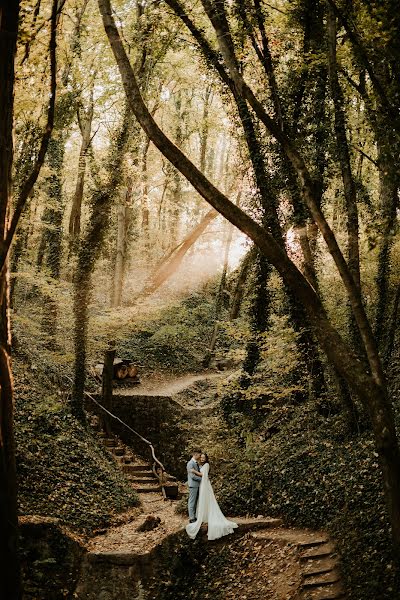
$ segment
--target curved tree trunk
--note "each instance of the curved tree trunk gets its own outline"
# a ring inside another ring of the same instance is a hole
[[[18,547],[17,492],[13,420],[13,391],[10,358],[10,341],[8,305],[8,264],[7,259],[0,275],[0,563],[2,567],[2,575],[0,579],[0,597],[9,600],[20,600],[22,592]],[[0,3],[1,16],[0,21],[0,194],[0,238],[2,246],[6,236],[11,199],[11,177],[13,157],[13,136],[14,66],[18,28],[19,2],[15,0]]]

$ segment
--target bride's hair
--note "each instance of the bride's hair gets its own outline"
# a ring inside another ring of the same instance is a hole
[[[205,457],[205,463],[203,464],[209,463],[209,461],[208,454],[206,452],[202,452],[202,455],[206,456]]]

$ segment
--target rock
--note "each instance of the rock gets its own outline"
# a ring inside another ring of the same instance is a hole
[[[160,525],[161,521],[160,517],[156,517],[153,515],[148,515],[142,524],[136,528],[136,531],[141,532],[150,531],[155,529]]]

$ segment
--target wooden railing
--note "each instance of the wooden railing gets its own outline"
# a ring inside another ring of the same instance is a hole
[[[162,488],[163,493],[164,497],[166,496],[165,489],[164,490],[165,484],[164,477],[165,469],[163,465],[160,460],[156,457],[154,448],[151,442],[145,438],[138,432],[132,428],[121,419],[115,415],[106,408],[99,402],[95,399],[93,395],[86,391],[85,390],[84,394],[105,413],[115,420],[120,423],[149,447],[153,461],[153,466],[152,468],[153,472],[159,481]],[[71,380],[68,376],[64,376],[72,383],[73,383],[72,378]],[[161,468],[161,475],[157,472]]]

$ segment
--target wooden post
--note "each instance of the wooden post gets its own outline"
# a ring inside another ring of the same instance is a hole
[[[106,409],[111,410],[113,389],[113,367],[116,350],[114,346],[110,344],[109,348],[105,351],[104,358],[104,363],[102,375],[102,404]],[[104,428],[107,434],[110,435],[111,433],[110,423],[107,415],[101,415],[100,417]]]

